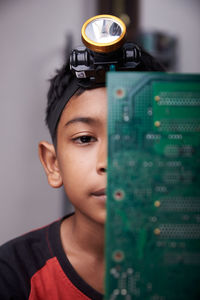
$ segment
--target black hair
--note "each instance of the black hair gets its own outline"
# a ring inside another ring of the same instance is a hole
[[[52,134],[50,126],[49,118],[50,112],[52,115],[52,112],[62,98],[64,93],[75,76],[70,69],[70,67],[69,58],[68,58],[60,69],[56,71],[56,75],[52,78],[50,80],[50,85],[49,90],[47,96],[47,100],[46,116],[45,120],[47,127],[48,127],[51,134],[54,145],[56,146],[56,134]],[[143,50],[141,50],[141,61],[140,63],[134,71],[161,71],[159,72],[165,71],[163,66],[153,57],[150,54]],[[81,87],[74,93],[79,95],[84,92],[86,88]]]

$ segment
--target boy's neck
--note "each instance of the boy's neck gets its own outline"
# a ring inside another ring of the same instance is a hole
[[[69,218],[65,219],[61,225],[61,237],[62,243],[65,253],[69,260],[72,265],[78,274],[91,286],[100,293],[104,294],[104,276],[105,272],[104,247],[104,225],[97,223],[80,213],[77,212]]]
[[[63,245],[64,249],[69,249],[69,244],[71,249],[71,250],[85,252],[98,258],[103,260],[104,254],[104,224],[98,223],[87,217],[78,211],[76,211],[75,214],[68,218],[62,223],[61,228],[61,238]]]

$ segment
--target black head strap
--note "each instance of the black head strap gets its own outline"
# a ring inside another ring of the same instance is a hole
[[[78,80],[74,77],[72,77],[68,85],[59,101],[52,107],[49,113],[48,120],[48,125],[53,142],[55,142],[56,138],[56,133],[57,125],[58,123],[62,112],[67,103],[70,99],[76,92],[80,87],[80,85],[78,85]]]

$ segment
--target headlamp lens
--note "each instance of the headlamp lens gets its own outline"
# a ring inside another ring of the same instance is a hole
[[[121,35],[122,31],[122,27],[115,21],[107,18],[104,18],[100,19],[94,20],[87,25],[85,31],[86,36],[91,40],[98,43],[110,43],[118,39]]]

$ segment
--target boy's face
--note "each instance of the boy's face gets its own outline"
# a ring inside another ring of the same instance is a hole
[[[107,101],[106,88],[96,88],[98,89],[88,90],[78,96],[76,95],[72,97],[66,106],[62,114],[58,125],[57,134],[57,149],[56,153],[57,167],[67,195],[73,205],[76,209],[76,212],[98,223],[104,224],[106,216],[105,201],[106,203],[106,180],[107,158]]]

